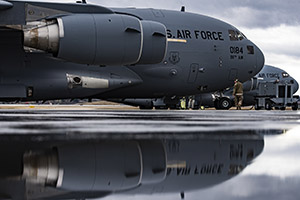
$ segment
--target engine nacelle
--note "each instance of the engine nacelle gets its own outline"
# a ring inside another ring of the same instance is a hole
[[[61,17],[44,23],[35,23],[39,25],[24,31],[24,46],[34,48],[48,52],[59,58],[69,61],[83,64],[100,65],[118,65],[141,64],[152,64],[161,62],[165,57],[167,46],[167,38],[166,29],[164,25],[160,23],[149,21],[141,21],[137,18],[132,16],[117,14],[76,14]]]
[[[166,178],[167,168],[167,160],[164,145],[159,141],[144,142],[130,141],[105,141],[97,143],[75,144],[61,146],[45,152],[27,152],[24,156],[24,171],[23,176],[30,182],[59,188],[71,191],[115,191],[131,189],[143,184],[149,184],[162,182]]]
[[[143,35],[143,45],[142,54],[140,59],[137,64],[154,64],[159,63],[164,59],[166,52],[167,47],[166,28],[163,24],[157,22],[151,21],[143,21],[145,20],[141,21],[142,25]]]
[[[58,148],[60,175],[57,183],[57,187],[67,190],[80,191],[96,190],[99,191],[109,191],[122,190],[136,187],[140,182],[142,173],[141,162],[141,153],[137,142],[131,142],[105,142],[97,144],[76,145],[64,146]]]
[[[259,80],[255,77],[253,78],[250,79],[252,80],[247,81],[244,83],[243,84],[243,90],[246,91],[250,91],[254,90],[258,88]]]

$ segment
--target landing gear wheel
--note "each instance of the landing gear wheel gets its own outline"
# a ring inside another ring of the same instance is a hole
[[[214,106],[216,110],[219,110],[220,109],[219,104],[219,100],[215,100],[214,102]]]
[[[256,111],[257,110],[260,110],[262,108],[258,106],[258,102],[256,102],[254,107]]]
[[[153,108],[153,104],[151,101],[151,103],[144,105],[140,105],[139,108],[141,110],[152,110]]]
[[[272,102],[268,100],[265,102],[265,109],[268,110],[272,110]]]
[[[298,103],[296,103],[292,105],[292,110],[298,110]]]
[[[286,107],[282,106],[284,107],[280,107],[280,110],[286,110]]]
[[[142,110],[152,110],[154,108],[151,106],[139,106],[139,109]]]
[[[227,110],[231,108],[232,104],[230,99],[226,98],[221,98],[218,103],[219,104],[219,108],[223,110]]]
[[[155,106],[155,109],[158,110],[166,110],[169,109],[165,106]]]

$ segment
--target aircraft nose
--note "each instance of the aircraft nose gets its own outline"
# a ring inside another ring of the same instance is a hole
[[[256,59],[257,73],[263,68],[265,60],[263,52],[256,46],[255,45],[256,49],[256,52],[255,50],[256,54]]]
[[[296,93],[298,91],[299,87],[299,86],[298,82],[294,79],[293,78],[294,84],[293,83],[294,91],[293,93]]]

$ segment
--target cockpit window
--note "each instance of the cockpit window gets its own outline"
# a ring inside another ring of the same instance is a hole
[[[231,41],[237,41],[238,39],[236,32],[233,30],[228,30],[229,34],[229,37]]]
[[[228,30],[229,34],[229,37],[231,41],[237,41],[241,40],[246,39],[245,35],[239,31],[232,30]]]
[[[239,39],[240,40],[246,39],[245,35],[242,33],[238,31],[236,31]]]
[[[254,54],[254,46],[248,45],[247,48],[248,54]]]
[[[284,78],[285,78],[289,77],[289,74],[285,72],[282,72],[283,79]]]

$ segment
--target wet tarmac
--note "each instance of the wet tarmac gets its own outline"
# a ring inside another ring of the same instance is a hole
[[[290,129],[300,124],[300,112],[290,111],[238,111],[234,110],[228,111],[217,111],[213,110],[203,111],[158,111],[120,110],[58,110],[36,110],[1,110],[0,115],[0,125],[1,127],[0,134],[63,134],[85,135],[94,135],[94,137],[102,137],[118,135],[124,136],[124,134],[129,135],[133,134],[140,135],[151,135],[151,133],[160,133],[163,137],[163,133],[192,133],[203,132],[248,130],[263,131],[281,129]]]
[[[246,140],[258,140],[263,141],[263,146],[257,157],[253,160],[236,176],[218,184],[191,191],[185,191],[185,199],[197,200],[202,199],[224,199],[299,199],[300,193],[300,111],[249,111],[245,110],[239,111],[234,110],[226,111],[205,110],[201,111],[158,111],[120,110],[35,110],[31,109],[25,110],[20,110],[0,110],[0,140],[20,140],[24,139],[36,141],[56,140],[60,141],[73,140],[78,141],[99,139],[111,139],[124,140],[133,139],[137,140],[158,139],[169,141],[177,140],[198,141],[209,138],[215,140],[225,140],[229,141],[236,138]],[[106,200],[125,199],[141,199],[145,200],[162,199],[180,199],[180,193],[167,193],[148,195],[134,195],[129,192],[128,194],[118,194],[105,197]]]

